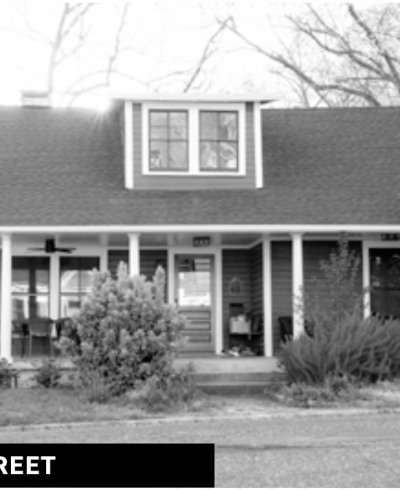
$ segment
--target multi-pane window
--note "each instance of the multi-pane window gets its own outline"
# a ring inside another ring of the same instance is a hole
[[[91,289],[93,281],[93,269],[99,269],[99,257],[60,257],[60,317],[69,317],[81,308],[83,298]]]
[[[234,111],[200,111],[200,170],[205,171],[211,171],[215,170],[222,171],[238,171],[238,112]]]
[[[48,257],[13,257],[12,262],[12,297],[13,319],[20,320],[32,318],[49,317],[49,278],[50,262]]]
[[[150,170],[157,171],[171,170],[174,171],[184,171],[188,170],[188,111],[164,111],[152,110],[150,113],[150,130],[149,134],[150,138]]]

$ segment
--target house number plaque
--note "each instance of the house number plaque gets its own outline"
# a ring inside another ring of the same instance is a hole
[[[206,247],[210,246],[211,242],[211,241],[210,237],[194,237],[193,240],[193,246],[196,247]]]
[[[400,234],[382,234],[381,236],[381,240],[384,241],[396,241],[400,240]]]

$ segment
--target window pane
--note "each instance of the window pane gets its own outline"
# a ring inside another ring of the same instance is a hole
[[[70,317],[79,311],[81,306],[81,297],[78,295],[62,295],[61,298],[60,313],[60,317]]]
[[[174,169],[184,169],[188,168],[187,148],[187,144],[184,142],[171,142],[169,145],[169,168]]]
[[[201,169],[214,169],[218,168],[218,158],[217,153],[218,143],[204,142],[201,145]]]
[[[87,293],[91,291],[93,283],[93,278],[94,274],[93,270],[89,271],[82,271],[81,274],[81,291]]]
[[[193,259],[179,258],[178,267],[178,301],[180,306],[211,306],[211,293],[212,289],[211,284],[211,259],[207,258],[195,258]]]
[[[29,273],[28,269],[22,270],[24,269],[19,269],[15,270],[13,266],[12,275],[12,293],[28,293],[29,291]]]
[[[45,257],[13,257],[12,264],[12,293],[28,293],[32,294],[41,293],[49,293],[49,258]]]
[[[237,169],[237,143],[230,143],[222,142],[219,144],[220,158],[219,160],[220,164],[220,168],[225,169]]]
[[[49,318],[49,295],[16,295],[12,297],[12,312],[14,320],[21,320],[29,318]]]
[[[80,291],[79,280],[79,270],[67,270],[62,272],[61,273],[61,280],[60,291],[63,292],[78,292]]]
[[[201,140],[218,140],[218,113],[214,112],[201,112],[200,117],[201,115]]]
[[[168,162],[167,154],[168,146],[167,142],[153,141],[150,147],[150,169],[163,169],[167,168]]]
[[[85,291],[90,290],[92,283],[93,269],[99,269],[99,259],[96,257],[70,257],[72,258],[61,257],[61,262],[60,266],[61,270],[61,280],[60,291],[63,293],[74,293],[78,294]]]
[[[187,136],[187,114],[183,112],[170,112],[170,134],[169,136],[171,140],[186,140]]]
[[[16,295],[18,296],[12,296],[12,317],[14,320],[18,320],[27,319],[29,316],[29,298],[26,294],[26,296],[22,296]]]
[[[166,140],[168,137],[168,114],[165,112],[159,112],[152,111],[150,114],[150,139],[162,139]]]
[[[230,113],[226,112],[220,114],[220,131],[219,140],[229,140],[238,141],[238,122],[236,113]]]
[[[85,257],[81,259],[81,291],[87,293],[92,289],[93,283],[94,269],[99,270],[100,265],[98,257]]]

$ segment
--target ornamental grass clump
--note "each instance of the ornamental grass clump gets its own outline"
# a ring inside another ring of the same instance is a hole
[[[342,237],[337,251],[332,252],[328,260],[320,262],[321,278],[313,280],[305,292],[302,304],[303,308],[302,312],[308,332],[282,345],[279,355],[280,365],[286,374],[289,383],[301,383],[322,385],[331,379],[345,378],[356,383],[373,382],[387,379],[391,380],[400,376],[400,322],[396,320],[383,322],[379,317],[363,318],[364,293],[358,282],[361,259],[355,252],[350,252],[347,239]]]
[[[400,323],[396,321],[383,322],[374,317],[361,321],[358,315],[349,315],[345,318],[333,324],[331,329],[327,330],[316,326],[313,337],[302,335],[296,339],[283,345],[279,357],[280,363],[286,374],[289,383],[323,384],[328,379],[332,377],[343,377],[358,382],[375,382],[379,380],[392,380],[400,376]]]
[[[93,380],[96,386],[101,386],[101,402],[109,396],[119,395],[150,379],[164,379],[173,376],[173,359],[182,344],[181,332],[185,324],[184,318],[180,316],[175,306],[164,303],[165,274],[162,268],[158,268],[152,281],[147,281],[144,276],[130,277],[124,264],[120,264],[116,279],[112,278],[109,273],[95,273],[93,288],[84,301],[81,310],[73,319],[74,328],[76,335],[72,338],[63,338],[60,343],[62,350],[70,357],[77,368],[78,378],[82,387],[93,388]]]

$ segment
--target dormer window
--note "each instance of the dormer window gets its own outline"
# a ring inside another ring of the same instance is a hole
[[[189,167],[188,148],[188,115],[187,111],[168,111],[150,110],[149,125],[149,145],[150,149],[149,162],[149,168],[153,171],[187,171]]]
[[[238,146],[239,142],[238,137],[238,113],[233,111],[200,111],[200,165],[201,171],[213,170],[228,171],[238,171]]]
[[[245,104],[233,103],[184,103],[152,102],[143,104],[143,120],[142,149],[143,175],[199,176],[204,177],[218,176],[241,177],[246,175],[246,119]]]

